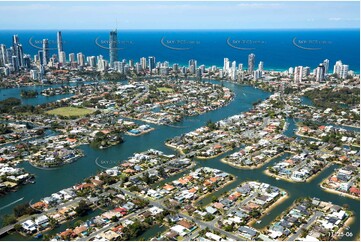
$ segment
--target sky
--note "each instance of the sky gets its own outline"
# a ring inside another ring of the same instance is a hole
[[[360,28],[360,1],[346,2],[278,2],[274,1],[264,2],[254,1],[226,2],[96,2],[14,2],[0,1],[0,29],[80,29],[112,29],[116,27],[120,29],[293,29],[328,28]]]

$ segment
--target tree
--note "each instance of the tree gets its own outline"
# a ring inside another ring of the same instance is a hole
[[[5,226],[16,223],[17,221],[16,217],[13,215],[5,215],[3,218],[3,226]]]
[[[88,213],[91,208],[90,207],[86,202],[85,200],[81,200],[75,210],[76,213],[80,216],[84,216]]]

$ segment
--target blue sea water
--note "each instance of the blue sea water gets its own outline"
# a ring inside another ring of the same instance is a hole
[[[132,59],[138,62],[141,57],[155,56],[157,61],[166,61],[187,65],[189,59],[196,59],[198,64],[215,65],[219,67],[223,67],[223,58],[226,57],[239,63],[243,63],[244,67],[247,68],[247,55],[253,52],[256,56],[256,65],[260,60],[264,62],[265,69],[282,70],[299,65],[308,66],[314,68],[326,58],[330,60],[330,69],[331,73],[335,61],[342,60],[344,64],[348,64],[351,70],[359,73],[360,65],[360,29],[332,29],[329,30],[205,30],[118,30],[119,59]],[[109,31],[103,30],[63,30],[64,51],[68,54],[81,52],[87,56],[101,54],[108,60],[110,52],[106,49],[109,45]],[[0,42],[10,47],[13,34],[18,34],[25,52],[34,55],[38,50],[35,46],[41,47],[41,40],[45,38],[49,39],[49,48],[54,48],[50,54],[56,54],[56,30],[2,30],[0,34]],[[99,47],[96,42],[104,48]]]

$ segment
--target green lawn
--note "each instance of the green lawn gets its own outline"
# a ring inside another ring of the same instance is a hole
[[[95,111],[88,109],[84,108],[70,107],[60,107],[62,108],[58,108],[45,112],[48,114],[61,116],[66,117],[77,116],[75,117],[85,116],[85,115],[93,113]]]
[[[173,89],[171,88],[164,87],[161,87],[157,88],[159,91],[164,92],[173,92]]]

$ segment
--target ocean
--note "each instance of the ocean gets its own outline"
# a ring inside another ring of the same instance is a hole
[[[157,61],[168,61],[172,64],[188,65],[188,60],[196,58],[198,65],[203,64],[207,67],[213,65],[223,68],[223,58],[227,57],[231,61],[236,61],[237,65],[242,62],[245,69],[247,66],[247,56],[251,53],[256,54],[256,66],[260,61],[264,61],[264,68],[268,70],[282,70],[301,65],[310,67],[312,72],[324,59],[330,59],[330,67],[328,71],[332,72],[335,61],[342,60],[343,64],[348,64],[350,69],[358,73],[360,69],[360,29],[336,29],[326,30],[321,30],[196,30],[118,30],[118,59],[132,59],[137,63],[141,57],[155,56]],[[105,59],[109,59],[109,30],[62,30],[64,50],[68,59],[68,54],[81,52],[87,56],[103,55]],[[49,39],[50,54],[56,54],[56,30],[1,30],[0,35],[0,42],[10,48],[13,34],[18,34],[25,53],[31,54],[32,58],[42,46],[41,41],[45,38]]]

